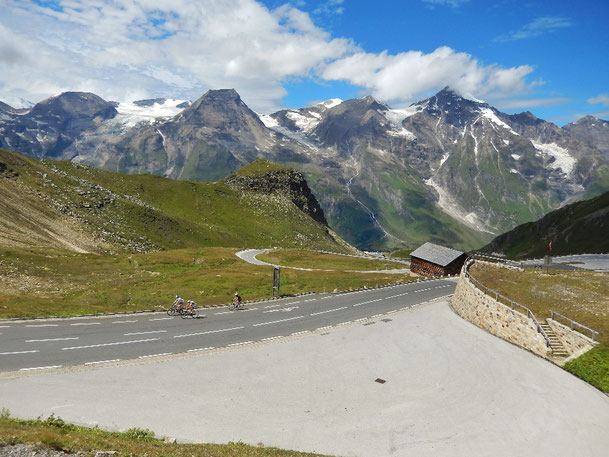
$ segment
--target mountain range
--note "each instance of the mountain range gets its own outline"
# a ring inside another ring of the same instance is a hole
[[[159,99],[139,101],[129,105],[108,101],[89,93],[66,92],[23,110],[0,104],[0,146],[37,159],[55,158],[126,173],[159,175],[175,179],[207,181],[221,180],[242,166],[261,158],[301,170],[319,201],[329,225],[347,241],[361,249],[389,249],[397,247],[414,247],[427,240],[466,249],[479,247],[504,232],[579,199],[595,196],[609,189],[609,122],[588,116],[562,127],[538,118],[529,112],[507,115],[481,101],[466,99],[447,87],[431,97],[403,109],[393,109],[369,96],[345,101],[335,99],[302,109],[286,109],[266,116],[253,112],[233,89],[211,90],[194,102]]]

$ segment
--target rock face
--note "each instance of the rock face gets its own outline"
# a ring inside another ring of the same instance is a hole
[[[37,105],[26,113],[14,114],[0,107],[0,145],[33,157],[58,157],[121,172],[158,174],[176,179],[217,181],[260,157],[296,168],[306,176],[330,226],[351,243],[362,249],[389,249],[399,246],[415,247],[428,240],[464,249],[476,248],[490,241],[494,236],[583,197],[598,195],[609,188],[608,122],[586,118],[562,128],[527,113],[506,115],[485,103],[464,98],[448,88],[405,109],[393,109],[371,97],[343,101],[336,98],[311,107],[280,111],[270,115],[259,115],[250,110],[234,90],[211,90],[174,117],[129,124],[116,115],[114,105],[90,94],[65,94]],[[153,106],[159,99],[140,101],[138,106]]]
[[[281,170],[275,170],[260,174],[246,175],[234,174],[226,178],[223,182],[231,187],[266,194],[278,193],[288,197],[300,210],[307,214],[316,221],[326,226],[328,225],[322,209],[317,200],[311,191],[302,173],[296,171],[291,169],[285,169]]]

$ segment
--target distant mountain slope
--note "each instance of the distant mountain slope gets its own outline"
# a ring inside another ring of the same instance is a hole
[[[488,252],[501,252],[512,258],[523,258],[540,257],[548,254],[557,255],[563,255],[585,253],[609,253],[609,191],[594,198],[574,203],[548,214],[536,222],[527,223],[497,237],[481,250]],[[548,246],[549,242],[553,243],[551,251]]]
[[[284,110],[268,115],[258,115],[250,109],[233,89],[210,90],[191,105],[174,100],[154,99],[118,105],[87,93],[66,93],[41,102],[28,111],[14,112],[0,106],[0,146],[37,158],[59,158],[110,170],[133,174],[146,173],[184,180],[215,181],[225,178],[240,167],[261,158],[302,171],[318,198],[328,223],[346,240],[362,249],[388,249],[418,246],[427,240],[468,250],[489,242],[494,236],[577,200],[592,197],[609,189],[609,154],[607,150],[607,122],[592,118],[562,128],[528,113],[507,115],[481,101],[466,99],[447,87],[434,95],[403,109],[393,109],[369,96],[345,101],[334,99],[310,107]]]
[[[337,251],[352,249],[325,226],[323,212],[310,192],[302,175],[292,170],[265,162],[256,162],[240,173],[254,177],[260,186],[237,185],[233,182],[204,183],[172,180],[150,175],[125,175],[68,162],[29,159],[0,149],[0,248],[57,249],[98,253],[121,252],[139,252],[200,246],[249,247],[307,247]],[[265,182],[272,183],[264,189],[259,187]]]

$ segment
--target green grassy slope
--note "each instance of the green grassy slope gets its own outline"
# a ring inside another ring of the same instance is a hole
[[[565,255],[583,253],[609,253],[609,191],[601,195],[591,199],[574,203],[548,214],[536,222],[523,224],[510,231],[500,235],[481,250],[489,252],[502,252],[512,258],[520,258],[539,257],[550,253],[547,243],[552,242],[552,255]]]
[[[102,253],[117,252],[147,252],[156,250],[210,246],[239,247],[304,247],[337,251],[345,250],[324,225],[316,222],[281,192],[264,193],[229,186],[225,182],[209,183],[172,180],[150,175],[126,175],[97,169],[70,162],[40,161],[25,158],[15,153],[0,150],[0,239],[0,247],[19,248],[67,249],[73,251]],[[258,165],[259,169],[247,169],[244,173],[264,173],[271,165]]]

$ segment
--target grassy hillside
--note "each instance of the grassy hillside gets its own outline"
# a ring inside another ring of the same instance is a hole
[[[536,222],[523,224],[510,231],[500,235],[482,249],[487,252],[501,252],[512,258],[523,258],[540,257],[547,254],[558,255],[565,255],[583,253],[609,253],[609,191],[601,195],[591,199],[574,203],[548,214]],[[552,250],[548,250],[548,244],[551,240]]]
[[[127,175],[100,170],[70,162],[41,161],[30,159],[0,149],[0,248],[53,249],[100,253],[141,252],[208,246],[239,247],[304,247],[344,252],[349,247],[336,239],[328,228],[316,222],[281,192],[264,193],[242,188],[236,189],[222,181],[215,183],[176,181],[150,175]],[[243,172],[248,174],[263,173],[274,165],[260,164]]]

